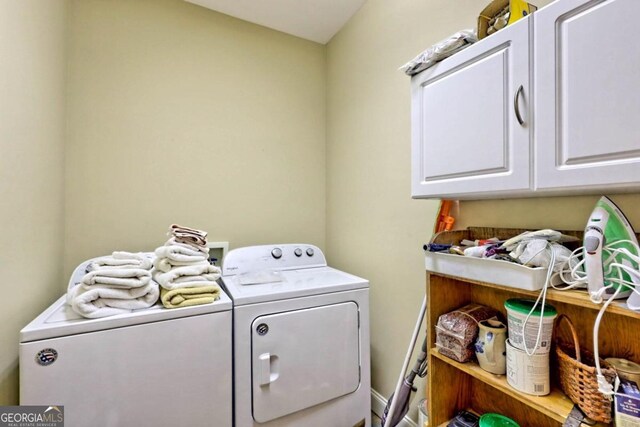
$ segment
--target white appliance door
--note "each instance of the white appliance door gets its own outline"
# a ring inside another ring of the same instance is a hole
[[[360,349],[358,306],[354,301],[256,317],[252,324],[252,370],[253,416],[256,421],[262,423],[305,409],[356,391],[360,382]]]
[[[21,405],[64,405],[67,426],[201,426],[232,427],[231,311],[209,314],[25,343],[20,345]],[[42,349],[55,349],[58,358],[47,367],[37,363],[36,357]]]

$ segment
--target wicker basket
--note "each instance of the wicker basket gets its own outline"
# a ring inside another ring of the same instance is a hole
[[[573,344],[558,338],[560,337],[556,332],[556,353],[561,387],[565,394],[584,412],[586,416],[598,422],[611,423],[611,400],[599,391],[593,354],[587,351],[581,351],[575,327],[567,316],[561,315],[557,318],[556,330],[564,320],[569,327],[572,336]],[[615,377],[615,372],[605,360],[599,359],[603,375],[611,384]]]

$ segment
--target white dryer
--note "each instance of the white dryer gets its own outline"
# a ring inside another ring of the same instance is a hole
[[[304,244],[284,244],[241,248],[229,252],[224,261],[222,282],[234,302],[234,410],[236,427],[357,427],[371,425],[369,329],[369,285],[367,280],[328,267],[322,251],[315,246]]]
[[[22,330],[20,334],[20,405],[64,405],[66,425],[70,427],[99,426],[202,426],[232,427],[232,302],[223,291],[220,300],[210,304],[174,309],[165,309],[159,306],[126,314],[98,319],[83,319],[73,312],[62,297]]]

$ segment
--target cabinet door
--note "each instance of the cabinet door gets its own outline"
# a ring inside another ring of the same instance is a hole
[[[551,4],[535,14],[534,27],[534,86],[536,91],[535,108],[535,188],[568,193],[614,190],[636,187],[640,184],[640,73],[640,45],[637,41],[640,0],[563,0]]]
[[[529,31],[532,17],[528,17],[498,32],[414,77],[412,81],[412,197],[475,198],[522,193],[530,188],[529,171],[530,149],[529,126]],[[522,121],[518,121],[517,111]]]

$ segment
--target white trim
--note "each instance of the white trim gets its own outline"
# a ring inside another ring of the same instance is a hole
[[[372,412],[379,417],[381,417],[387,404],[387,401],[382,395],[372,388],[371,391],[371,404]],[[402,421],[398,425],[398,427],[418,427],[416,423],[407,416],[405,416]]]

